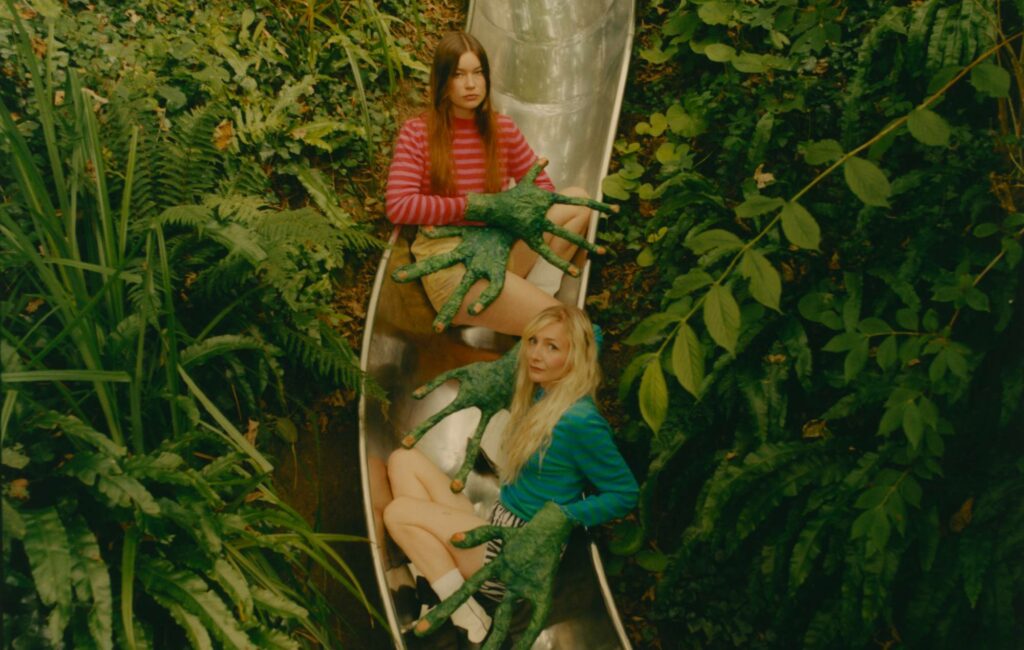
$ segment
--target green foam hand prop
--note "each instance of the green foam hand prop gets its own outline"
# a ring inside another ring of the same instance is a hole
[[[399,267],[391,276],[397,282],[408,282],[460,263],[466,267],[466,275],[439,311],[433,327],[439,333],[448,327],[473,284],[480,279],[488,280],[489,286],[467,311],[472,315],[478,315],[498,297],[503,287],[509,252],[516,240],[523,240],[528,246],[555,266],[575,277],[579,275],[579,268],[556,254],[544,240],[544,234],[550,233],[594,253],[603,254],[605,249],[551,222],[547,217],[547,211],[554,204],[581,205],[606,213],[618,212],[618,207],[587,198],[566,196],[548,191],[533,184],[536,178],[547,163],[547,159],[539,159],[514,188],[498,193],[469,194],[465,220],[478,221],[494,228],[442,226],[422,228],[424,235],[431,238],[458,236],[463,239],[454,250]]]
[[[558,226],[546,217],[548,209],[555,204],[563,204],[584,206],[608,214],[618,211],[618,207],[587,198],[568,196],[548,191],[534,184],[536,177],[549,161],[541,157],[528,171],[515,187],[499,193],[482,194],[469,194],[465,219],[472,221],[479,221],[491,226],[495,226],[513,234],[553,265],[575,277],[579,275],[579,269],[556,254],[545,242],[544,235],[550,233],[594,253],[603,254],[605,249],[589,242],[583,237]]]
[[[497,650],[508,635],[515,602],[521,598],[531,603],[532,611],[527,627],[515,645],[513,650],[528,650],[542,631],[550,611],[555,578],[564,546],[574,525],[556,504],[549,502],[522,528],[482,526],[466,532],[453,534],[452,544],[461,548],[474,547],[499,537],[504,540],[501,552],[472,576],[455,592],[417,622],[414,632],[420,637],[435,631],[464,602],[478,590],[485,581],[495,579],[503,581],[508,591],[494,613],[492,629],[482,650]]]
[[[450,379],[458,380],[459,386],[455,399],[445,407],[422,422],[405,436],[402,441],[403,447],[410,448],[416,444],[426,432],[450,414],[466,408],[475,407],[481,411],[481,418],[472,437],[468,440],[465,458],[450,487],[453,492],[459,492],[464,488],[466,479],[479,453],[481,441],[486,428],[493,416],[510,405],[514,391],[516,367],[521,343],[517,343],[498,360],[486,362],[476,362],[444,372],[413,392],[414,399],[421,399]]]
[[[499,228],[464,227],[454,226],[428,227],[421,228],[424,235],[432,239],[457,236],[462,239],[457,247],[446,253],[432,256],[398,268],[391,276],[397,282],[408,282],[459,263],[465,266],[466,272],[460,283],[439,310],[433,324],[435,331],[440,332],[445,330],[457,313],[468,291],[476,281],[486,278],[488,285],[468,311],[472,315],[478,315],[498,297],[504,285],[509,253],[515,241],[515,236]]]

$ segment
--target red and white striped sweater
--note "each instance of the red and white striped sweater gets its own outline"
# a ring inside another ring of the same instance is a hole
[[[467,204],[466,194],[483,192],[485,183],[485,155],[484,144],[472,119],[453,118],[453,158],[456,175],[457,197],[452,197],[433,194],[430,185],[430,161],[426,123],[421,116],[409,120],[403,125],[396,141],[394,154],[389,171],[386,196],[386,214],[393,224],[440,225],[466,225],[463,218]],[[504,161],[507,174],[518,182],[526,173],[537,157],[516,125],[508,116],[497,114],[499,133],[499,155]],[[534,184],[554,192],[554,185],[543,170]]]

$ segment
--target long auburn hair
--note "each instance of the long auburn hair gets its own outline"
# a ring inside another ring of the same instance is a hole
[[[594,396],[601,379],[601,373],[597,358],[597,344],[590,320],[582,310],[574,306],[560,304],[544,309],[525,326],[519,354],[514,395],[510,411],[511,415],[503,437],[503,448],[505,463],[501,478],[504,483],[513,483],[529,459],[540,449],[542,456],[550,443],[554,427],[565,412],[583,396]],[[540,400],[534,400],[538,385],[530,380],[528,372],[528,348],[526,343],[542,329],[555,322],[564,324],[569,344],[565,372],[561,378],[549,384]]]
[[[486,85],[484,99],[475,111],[475,124],[484,144],[486,168],[485,191],[496,192],[502,189],[505,174],[499,152],[499,134],[496,116],[492,108],[490,67],[486,53],[478,40],[471,35],[463,32],[450,32],[441,39],[435,50],[429,82],[430,102],[426,117],[431,168],[431,190],[438,194],[453,196],[457,194],[454,162],[452,158],[453,122],[452,105],[448,91],[450,80],[457,69],[460,57],[467,52],[475,54],[480,61]]]

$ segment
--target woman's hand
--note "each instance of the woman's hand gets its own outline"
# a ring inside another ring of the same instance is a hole
[[[487,580],[498,579],[506,585],[507,592],[494,614],[492,629],[482,650],[497,650],[508,634],[515,602],[520,598],[529,601],[533,607],[528,625],[513,650],[528,650],[544,627],[550,610],[555,578],[564,546],[574,525],[556,504],[549,502],[522,528],[483,526],[464,533],[456,533],[452,538],[452,544],[461,548],[473,547],[499,537],[503,539],[502,551],[496,557],[473,575],[453,594],[429,612],[416,624],[415,633],[419,636],[428,635],[436,629]]]
[[[468,440],[465,460],[450,486],[453,492],[459,492],[464,488],[466,479],[479,453],[481,440],[488,424],[494,415],[511,404],[514,388],[517,359],[521,343],[517,343],[498,360],[487,362],[476,362],[444,372],[413,392],[414,399],[421,399],[451,378],[459,382],[458,391],[454,400],[444,408],[422,422],[402,439],[402,446],[412,448],[426,432],[447,416],[462,409],[476,407],[481,411],[481,417],[473,436]]]

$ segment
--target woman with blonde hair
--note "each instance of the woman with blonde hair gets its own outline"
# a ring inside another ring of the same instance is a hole
[[[479,41],[465,32],[447,33],[436,47],[429,81],[429,104],[426,111],[404,123],[397,138],[387,183],[386,212],[392,223],[425,226],[465,225],[481,226],[465,220],[469,194],[499,193],[523,178],[538,158],[512,119],[493,110],[491,102],[491,78],[488,57]],[[560,278],[559,271],[543,260],[538,262],[538,254],[521,241],[511,247],[503,291],[487,309],[475,316],[467,308],[479,298],[487,283],[481,279],[471,287],[452,323],[463,325],[481,325],[508,334],[519,335],[526,322],[544,308],[558,303],[552,296],[558,283],[543,290],[526,279],[535,266],[543,266]],[[421,278],[429,300],[438,312],[454,293],[466,271],[464,266],[456,265]],[[548,220],[576,235],[585,234],[590,221],[590,207],[558,204],[546,211]],[[417,260],[438,256],[453,250],[460,241],[457,237],[430,239],[419,231],[411,249]],[[568,261],[576,251],[576,244],[549,234],[544,239],[557,256]],[[556,189],[545,171],[540,173],[534,183],[550,192]],[[579,188],[569,188],[560,193],[573,197],[585,197],[587,192]]]
[[[493,539],[484,546],[462,549],[451,544],[452,535],[488,524],[519,527],[527,524],[548,502],[556,504],[571,523],[594,526],[625,515],[636,505],[638,485],[614,443],[611,428],[598,409],[593,396],[600,381],[596,333],[585,313],[576,307],[559,304],[543,310],[525,326],[520,349],[511,415],[501,443],[505,458],[500,470],[501,496],[492,509],[489,523],[474,515],[471,501],[464,495],[450,492],[449,478],[418,450],[399,449],[390,456],[388,470],[394,499],[384,510],[384,521],[391,536],[442,599],[448,598],[472,575],[501,552],[501,539]],[[488,615],[472,597],[451,616],[454,623],[468,630],[470,641],[481,641],[490,623]],[[503,594],[503,584],[489,580],[479,592],[500,601]]]

